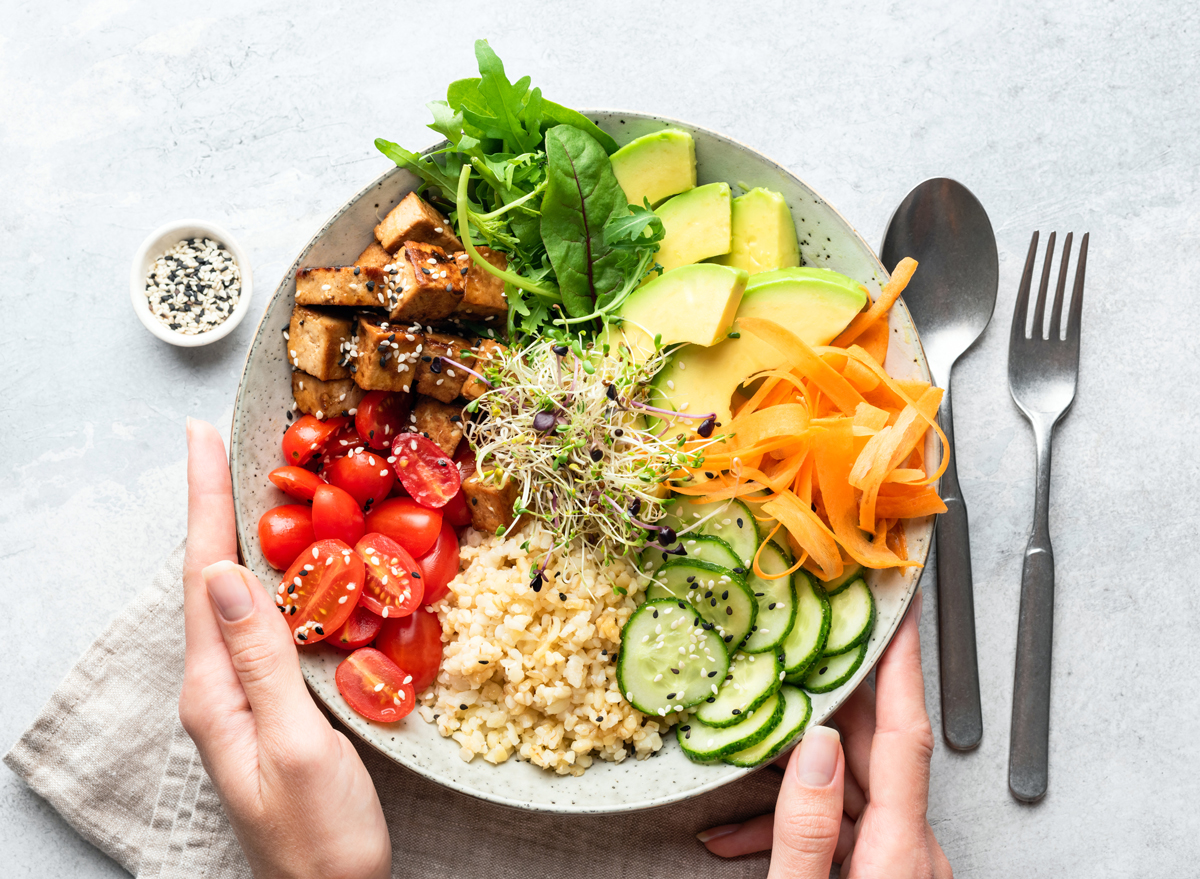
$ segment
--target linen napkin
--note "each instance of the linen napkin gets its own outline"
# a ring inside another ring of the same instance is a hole
[[[148,588],[121,613],[73,667],[29,729],[4,758],[8,766],[47,800],[79,833],[140,879],[242,878],[252,876],[194,746],[177,719],[184,658],[181,543],[169,557]],[[514,810],[480,801],[439,786],[394,763],[351,736],[374,780],[393,836],[393,876],[453,876],[463,879],[523,879],[587,874],[594,879],[680,877],[763,877],[769,861],[765,853],[727,861],[711,855],[694,839],[698,831],[717,824],[739,821],[773,809],[780,776],[770,768],[688,802],[646,812],[609,816],[560,816]]]

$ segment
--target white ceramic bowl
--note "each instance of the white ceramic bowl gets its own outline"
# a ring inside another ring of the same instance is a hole
[[[252,280],[249,260],[234,238],[220,226],[198,219],[186,219],[166,224],[149,234],[135,254],[131,269],[131,300],[135,312],[146,329],[161,340],[180,347],[201,347],[223,338],[235,329],[248,312],[252,295]],[[152,313],[146,293],[146,278],[151,266],[159,256],[182,240],[198,237],[214,239],[231,253],[239,269],[241,286],[238,303],[228,318],[221,324],[206,332],[195,334],[184,334],[171,329]]]
[[[355,714],[337,691],[333,674],[344,653],[320,644],[300,657],[304,675],[314,693],[350,730],[396,762],[449,787],[486,800],[518,808],[563,813],[610,813],[657,807],[689,798],[737,780],[753,771],[725,765],[699,765],[688,760],[670,734],[661,752],[644,761],[629,759],[617,765],[598,761],[581,777],[560,777],[515,759],[496,767],[478,758],[467,764],[460,759],[458,743],[442,737],[415,713],[397,725],[375,724]],[[293,307],[295,272],[299,267],[348,264],[372,241],[374,224],[419,183],[413,174],[393,167],[339,209],[302,250],[273,295],[250,349],[235,406],[230,445],[239,542],[244,560],[272,590],[280,575],[265,562],[257,540],[257,521],[267,509],[289,501],[266,477],[283,462],[279,444],[291,399],[290,373],[281,336]],[[870,247],[840,215],[800,179],[751,148],[685,122],[633,113],[609,111],[586,113],[621,144],[663,127],[678,127],[694,133],[699,183],[719,181],[766,187],[781,192],[792,209],[805,262],[838,270],[864,283],[875,296],[887,274]],[[812,696],[812,724],[824,722],[875,665],[898,626],[917,587],[919,567],[903,571],[872,572],[868,579],[877,601],[877,618],[864,663],[849,683],[833,693]],[[892,376],[930,381],[929,369],[909,315],[902,303],[891,310],[892,338],[886,365]],[[908,545],[910,557],[924,562],[930,547],[932,519],[910,523]],[[927,459],[938,460],[932,438],[927,448]]]

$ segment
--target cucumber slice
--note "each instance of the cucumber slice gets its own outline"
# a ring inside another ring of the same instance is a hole
[[[816,587],[807,572],[802,569],[794,573],[794,583],[797,600],[797,608],[794,625],[782,644],[786,674],[792,676],[801,675],[822,655],[830,626],[831,614],[829,602],[822,590]]]
[[[864,660],[867,644],[864,642],[856,648],[848,652],[832,656],[823,656],[813,664],[803,683],[804,689],[811,693],[827,693],[844,684],[858,669]]]
[[[753,746],[724,758],[727,763],[742,767],[753,767],[773,760],[785,749],[790,746],[803,731],[810,718],[812,709],[811,702],[803,691],[793,686],[784,685],[777,695],[784,703],[783,716],[779,723],[768,735]]]
[[[705,504],[694,504],[679,500],[671,506],[670,511],[658,524],[670,526],[684,539],[696,533],[719,537],[729,545],[742,561],[742,567],[749,569],[759,544],[756,521],[745,503],[737,499],[718,501]]]
[[[685,549],[685,555],[674,555],[652,546],[643,551],[639,564],[642,572],[652,576],[668,561],[682,559],[707,562],[731,569],[740,568],[742,563],[738,556],[722,538],[701,534],[690,534],[680,538],[679,543]]]
[[[849,584],[862,575],[863,569],[862,565],[856,562],[850,562],[845,565],[842,575],[829,581],[820,583],[823,587],[828,597],[830,597],[844,590]]]
[[[875,607],[873,595],[863,579],[858,578],[829,598],[832,617],[828,638],[823,651],[825,655],[835,655],[847,652],[867,640],[871,632],[875,616]]]
[[[673,599],[646,602],[633,613],[623,628],[616,673],[620,689],[632,706],[646,714],[661,716],[693,706],[712,695],[714,682],[722,680],[728,671],[728,656],[717,634],[703,626],[700,615],[686,602]]]
[[[715,761],[757,744],[766,738],[777,728],[784,716],[785,704],[777,693],[772,693],[759,707],[735,725],[719,728],[710,727],[693,718],[675,727],[677,738],[686,755],[694,761],[705,762]]]
[[[782,683],[783,669],[778,657],[772,654],[750,655],[740,652],[733,656],[728,672],[716,695],[700,705],[694,716],[705,725],[712,727],[726,727],[738,724],[776,692]]]
[[[777,650],[793,627],[796,617],[796,595],[791,574],[775,580],[764,580],[749,570],[746,576],[747,585],[755,595],[758,611],[755,626],[742,648],[745,653],[761,653]],[[764,572],[770,574],[786,571],[790,566],[787,555],[773,542],[766,545],[759,554],[759,565]]]
[[[727,651],[732,654],[747,636],[755,622],[757,614],[757,604],[742,576],[728,569],[710,563],[680,559],[670,561],[662,566],[647,591],[648,598],[655,599],[673,597],[690,602],[711,626],[715,627],[726,646]]]

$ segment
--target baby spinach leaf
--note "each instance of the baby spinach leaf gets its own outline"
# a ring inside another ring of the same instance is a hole
[[[543,99],[543,106],[544,124],[567,124],[578,128],[588,134],[600,144],[608,155],[612,155],[619,147],[614,139],[581,113],[572,109],[548,100]]]
[[[573,318],[590,314],[597,304],[615,294],[623,285],[619,254],[605,240],[605,227],[616,213],[627,211],[627,199],[616,179],[606,152],[594,138],[572,125],[562,124],[552,128],[546,133],[547,185],[541,208],[541,236],[558,281],[565,309]]]

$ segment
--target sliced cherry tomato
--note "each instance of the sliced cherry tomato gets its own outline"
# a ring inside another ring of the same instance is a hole
[[[471,517],[470,508],[464,492],[461,487],[454,497],[441,509],[445,521],[457,528],[464,527],[471,524]]]
[[[476,471],[477,467],[476,457],[474,451],[466,441],[459,444],[459,445],[453,457],[460,471],[460,477],[464,480],[470,476]]]
[[[358,435],[375,449],[388,449],[395,438],[407,425],[411,402],[411,395],[400,392],[372,391],[366,394],[357,406],[355,421]]]
[[[275,603],[284,614],[298,643],[312,643],[322,640],[341,627],[356,607],[365,581],[365,571],[361,558],[344,542],[334,539],[317,540],[296,558],[287,571],[276,592]]]
[[[441,623],[436,613],[420,608],[411,615],[400,619],[384,620],[376,640],[376,648],[412,676],[412,684],[417,692],[422,691],[435,681],[443,655]]]
[[[393,468],[408,494],[421,505],[432,508],[440,508],[449,502],[460,488],[461,478],[459,470],[454,461],[432,441],[417,434],[410,433],[399,436],[393,444]]]
[[[368,449],[335,459],[325,470],[324,474],[329,483],[343,489],[355,499],[359,505],[368,509],[373,505],[387,498],[395,478],[391,467],[383,456]]]
[[[363,607],[385,618],[407,616],[420,605],[424,595],[424,586],[421,570],[415,560],[400,544],[383,534],[371,533],[364,536],[356,545],[355,550],[364,562],[366,573],[366,583],[360,601]]]
[[[357,502],[351,495],[342,489],[331,485],[322,485],[317,488],[314,494],[312,513],[313,531],[317,539],[333,538],[341,540],[350,545],[354,545],[365,532],[365,520]]]
[[[282,443],[285,459],[289,465],[302,465],[321,453],[329,440],[344,424],[344,419],[331,419],[323,422],[311,415],[306,414],[297,420],[284,434]]]
[[[354,652],[340,663],[335,674],[335,680],[339,691],[353,710],[370,720],[386,723],[400,721],[415,708],[415,692],[411,675],[378,650],[365,646]]]
[[[436,543],[428,553],[417,560],[425,580],[423,605],[431,605],[438,601],[448,593],[448,584],[459,572],[459,544],[455,530],[448,521],[444,521]]]
[[[438,538],[443,519],[443,511],[426,508],[407,497],[387,499],[375,505],[366,515],[366,527],[368,532],[377,532],[385,535],[398,543],[414,557],[422,556],[433,547]]]
[[[315,540],[311,509],[307,505],[291,504],[276,507],[263,514],[258,524],[260,547],[264,556],[272,567],[281,570],[288,568],[300,553]]]
[[[381,617],[369,611],[360,604],[353,611],[341,627],[327,637],[327,643],[344,650],[353,650],[370,644],[379,633],[383,621]]]
[[[312,501],[316,487],[325,484],[325,480],[311,471],[299,466],[286,466],[277,468],[270,473],[268,477],[272,483],[289,495],[300,500]]]

